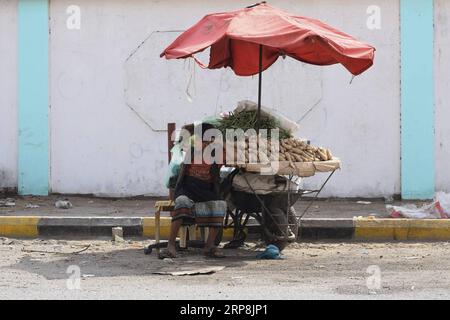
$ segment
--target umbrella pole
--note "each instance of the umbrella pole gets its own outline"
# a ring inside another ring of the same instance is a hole
[[[258,94],[258,102],[257,121],[256,128],[258,135],[259,133],[260,126],[261,108],[261,100],[262,80],[262,63],[263,45],[260,45],[259,48],[259,75]]]

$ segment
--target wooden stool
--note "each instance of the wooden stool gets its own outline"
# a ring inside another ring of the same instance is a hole
[[[157,201],[155,204],[156,211],[155,214],[155,243],[158,244],[160,243],[160,212],[169,212],[174,211],[175,207],[174,206],[174,201],[170,200],[164,201]],[[188,234],[187,230],[189,229],[189,237],[192,241],[196,239],[195,225],[190,226],[180,226],[180,248],[186,248],[187,242],[187,234]],[[160,248],[156,248],[157,256],[160,252]]]

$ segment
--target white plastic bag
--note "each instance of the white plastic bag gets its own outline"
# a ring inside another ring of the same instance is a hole
[[[171,150],[171,160],[169,164],[167,173],[165,179],[165,184],[167,188],[175,187],[173,185],[173,181],[177,181],[176,180],[179,174],[181,165],[184,159],[184,155],[182,149],[181,144],[178,143],[177,142]]]
[[[404,206],[395,206],[387,205],[386,208],[391,218],[399,218],[422,219],[446,219],[450,218],[450,195],[443,192],[438,192],[435,197],[435,199],[433,203],[423,205],[422,207],[418,207],[412,204]]]
[[[434,203],[432,204],[428,204],[421,207],[420,208],[414,205],[408,205],[400,207],[401,206],[395,206],[387,205],[386,208],[391,218],[398,218],[421,219],[436,219],[440,218],[440,214],[436,209]]]
[[[435,199],[439,210],[439,206],[443,212],[447,217],[448,218],[450,218],[450,193],[438,192]]]

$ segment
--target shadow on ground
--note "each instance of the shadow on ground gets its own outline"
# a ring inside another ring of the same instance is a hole
[[[111,245],[106,248],[92,245],[85,251],[81,253],[58,253],[36,252],[24,252],[24,256],[20,258],[16,263],[3,268],[19,270],[42,276],[49,280],[60,279],[68,279],[79,266],[81,278],[98,277],[146,276],[157,275],[154,273],[165,272],[189,271],[211,267],[223,266],[227,268],[241,268],[246,266],[248,260],[254,260],[257,253],[253,250],[237,249],[223,250],[227,258],[219,259],[204,258],[200,249],[191,249],[181,252],[176,259],[162,260],[158,259],[155,253],[146,256],[142,245]],[[56,251],[54,246],[50,248],[38,246],[34,248],[28,247],[24,250],[49,251]],[[59,246],[60,251],[68,252],[67,246]]]

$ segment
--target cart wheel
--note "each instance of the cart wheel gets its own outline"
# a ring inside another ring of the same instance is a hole
[[[261,226],[262,230],[262,237],[267,245],[271,244],[276,245],[279,249],[281,251],[289,244],[293,242],[297,239],[298,235],[299,225],[296,216],[295,210],[292,206],[289,211],[288,219],[288,223],[290,227],[291,232],[295,235],[295,239],[290,240],[278,239],[277,238],[279,235],[279,228],[273,220],[273,219],[269,217],[265,218],[266,222],[264,226]],[[285,211],[281,209],[277,208],[270,208],[269,210],[275,215],[286,215]]]

